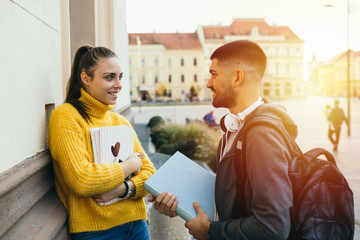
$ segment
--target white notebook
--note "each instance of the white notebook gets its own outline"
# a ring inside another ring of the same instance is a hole
[[[91,134],[94,157],[94,163],[112,163],[126,160],[129,155],[133,153],[134,149],[133,133],[133,129],[126,125],[122,125],[118,126],[107,127],[91,128],[90,130]]]
[[[213,220],[214,205],[215,195],[214,191],[215,185],[215,175],[211,172],[202,167],[181,153],[177,152],[165,162],[144,184],[144,188],[149,192],[156,197],[160,195],[163,192],[174,193],[177,197],[178,201],[178,205],[175,212],[186,221],[189,221],[195,218],[197,214],[193,206],[193,202],[197,201],[208,216]]]
[[[121,125],[119,126],[106,127],[92,128],[90,130],[93,150],[94,160],[95,163],[103,163],[108,164],[112,163],[126,160],[130,154],[134,153],[133,128],[126,125]],[[107,205],[116,202],[122,199],[118,197],[99,205]]]

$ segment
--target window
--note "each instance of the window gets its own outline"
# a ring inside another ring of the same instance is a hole
[[[130,58],[129,61],[129,67],[132,67],[132,62]]]
[[[181,78],[181,82],[184,83],[185,81],[184,75],[182,73]]]
[[[181,58],[181,66],[184,66],[184,58]]]
[[[155,80],[154,78],[155,83],[158,83],[158,75],[155,75]]]
[[[280,72],[280,68],[279,63],[276,63],[275,66],[275,74],[279,74]]]
[[[197,82],[197,76],[198,75],[194,74],[194,82]]]
[[[142,84],[145,84],[145,76],[143,74],[142,79]]]
[[[168,58],[168,67],[171,67],[171,58]]]
[[[158,66],[159,63],[158,58],[155,58],[155,59],[154,63],[155,67],[159,67]]]
[[[173,82],[172,81],[172,77],[173,76],[169,75],[168,80],[169,83]]]
[[[197,66],[197,59],[195,57],[193,61],[194,66]]]
[[[145,59],[143,57],[141,60],[141,66],[144,67],[145,65]]]

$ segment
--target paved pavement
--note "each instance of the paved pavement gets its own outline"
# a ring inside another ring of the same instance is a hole
[[[347,179],[354,194],[356,227],[354,240],[360,240],[360,134],[360,100],[356,99],[351,100],[351,136],[347,136],[347,129],[344,124],[341,134],[340,143],[337,152],[333,152],[331,144],[327,138],[327,129],[328,125],[323,112],[326,104],[333,105],[333,99],[322,97],[310,97],[310,98],[299,100],[291,100],[276,102],[286,107],[290,115],[298,125],[299,134],[297,140],[300,147],[305,151],[315,147],[321,147],[326,149],[333,153],[336,159],[339,168]],[[151,117],[157,115],[161,116],[168,121],[181,124],[185,124],[185,118],[200,119],[209,111],[213,109],[215,118],[219,121],[222,116],[227,113],[227,109],[215,109],[210,105],[198,105],[176,106],[167,105],[169,106],[146,107],[142,107],[140,112],[137,106],[132,109],[135,115],[136,130],[147,152],[153,152],[153,148],[149,142],[148,131],[145,125]],[[178,217],[172,219],[158,214],[149,203],[149,227],[152,235],[152,239],[160,240],[181,239],[190,239],[184,226],[184,221]],[[154,153],[150,153],[152,161],[158,162],[158,167],[166,158],[166,156],[161,156]],[[346,99],[340,99],[340,105],[346,113]]]
[[[147,207],[148,221],[150,234],[152,239],[157,240],[181,240],[185,239],[188,240],[192,239],[189,234],[187,230],[184,226],[185,222],[182,218],[178,217],[170,218],[166,216],[160,214],[153,208],[153,204],[149,203],[145,200]],[[145,124],[135,124],[135,130],[142,144],[144,149],[147,153],[154,164],[157,170],[170,156],[165,154],[155,153],[151,142],[149,136],[149,130]]]

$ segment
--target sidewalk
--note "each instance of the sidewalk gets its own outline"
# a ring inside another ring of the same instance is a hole
[[[185,239],[188,240],[192,239],[187,230],[184,226],[185,222],[182,218],[178,217],[171,218],[160,214],[153,208],[153,203],[148,203],[146,199],[145,201],[147,208],[148,219],[150,234],[152,239],[157,240],[181,240]],[[149,136],[149,128],[147,128],[146,124],[135,124],[135,130],[144,149],[154,164],[155,168],[157,169],[171,156],[167,155],[153,152],[151,142]]]

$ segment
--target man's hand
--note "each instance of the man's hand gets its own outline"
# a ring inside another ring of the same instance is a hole
[[[173,217],[177,216],[176,212],[175,212],[178,201],[175,195],[169,193],[164,192],[161,194],[156,198],[154,196],[150,196],[148,199],[149,202],[154,202],[154,207],[159,213],[163,214],[172,218]]]
[[[195,239],[200,240],[207,240],[208,238],[208,233],[211,221],[210,220],[209,216],[201,209],[200,205],[196,202],[194,202],[193,205],[197,213],[197,215],[194,219],[190,221],[185,223],[185,227],[189,229],[189,232]]]

